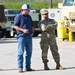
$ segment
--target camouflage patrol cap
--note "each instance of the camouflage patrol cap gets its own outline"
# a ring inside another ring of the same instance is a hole
[[[41,9],[41,11],[40,11],[42,15],[44,14],[48,14],[48,10],[46,9]]]

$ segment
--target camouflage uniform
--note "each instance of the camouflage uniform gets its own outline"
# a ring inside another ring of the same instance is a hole
[[[55,34],[55,30],[57,27],[57,22],[55,20],[47,18],[49,19],[45,20],[41,20],[39,23],[39,26],[41,30],[42,31],[41,36],[40,46],[42,50],[42,58],[43,62],[46,61],[44,62],[48,62],[47,56],[48,52],[48,49],[50,45],[50,49],[52,54],[55,61],[55,62],[60,61],[60,57],[58,51],[57,42],[56,44],[56,40],[55,36],[56,38]],[[43,24],[45,28],[44,27],[44,31],[43,32],[42,26]]]

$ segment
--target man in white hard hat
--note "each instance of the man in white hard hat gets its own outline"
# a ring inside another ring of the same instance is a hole
[[[48,48],[50,47],[51,52],[53,56],[53,58],[56,63],[56,69],[62,70],[65,69],[61,66],[60,61],[60,56],[58,52],[58,48],[55,37],[55,30],[57,27],[57,22],[55,20],[51,19],[48,18],[48,10],[44,9],[43,10],[42,8],[41,13],[43,19],[38,23],[40,24],[38,24],[40,28],[42,33],[41,32],[41,37],[40,46],[42,50],[42,60],[44,64],[44,68],[45,70],[49,70],[48,64],[47,64],[49,60],[48,59],[47,57],[48,53]]]
[[[15,17],[14,22],[14,28],[15,28],[17,32],[18,46],[18,59],[17,57],[18,61],[18,66],[20,74],[22,72],[23,72],[24,67],[26,67],[26,70],[29,71],[34,71],[31,67],[31,63],[32,49],[32,38],[34,30],[32,19],[29,14],[31,8],[30,8],[28,4],[23,4],[25,5],[22,5],[21,9],[21,13],[20,13]],[[24,58],[25,60],[26,63],[24,65],[23,62],[24,64]],[[26,55],[24,55],[24,53],[26,50]],[[25,58],[23,57],[27,57]]]

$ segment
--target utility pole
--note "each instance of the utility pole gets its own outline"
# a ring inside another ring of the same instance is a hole
[[[52,8],[52,0],[50,0],[50,8]]]

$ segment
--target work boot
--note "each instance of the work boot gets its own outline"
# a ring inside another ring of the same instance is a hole
[[[26,69],[26,71],[35,71],[35,70],[31,68],[27,68],[29,69]]]
[[[64,67],[60,66],[56,66],[56,69],[62,70],[66,69]]]
[[[19,73],[22,73],[23,71],[23,69],[19,69]]]
[[[48,66],[47,62],[44,62],[44,70],[50,70]]]
[[[62,70],[65,69],[65,68],[61,66],[59,61],[57,61],[56,64],[56,69]]]

